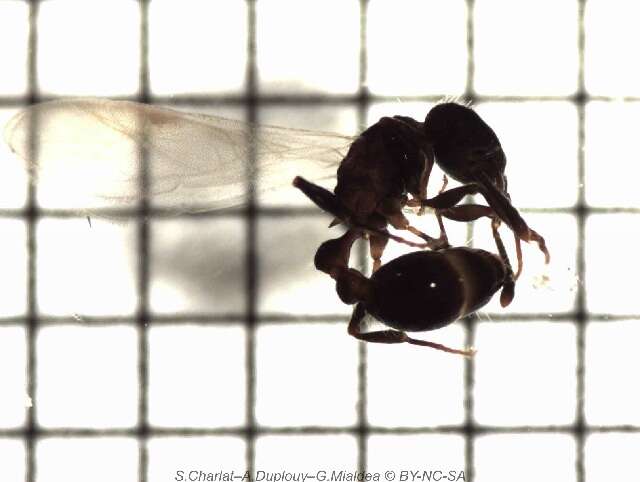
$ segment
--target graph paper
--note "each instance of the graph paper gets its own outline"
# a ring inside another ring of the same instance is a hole
[[[547,267],[535,245],[523,245],[525,267],[512,305],[503,310],[494,299],[482,312],[424,337],[455,346],[475,346],[477,355],[467,359],[410,346],[366,345],[346,335],[351,308],[340,303],[330,279],[312,267],[316,247],[339,232],[326,229],[330,220],[293,189],[266,195],[260,191],[260,175],[246,181],[256,186],[247,205],[182,217],[169,215],[147,203],[119,207],[106,218],[77,216],[29,182],[22,165],[3,145],[0,156],[0,479],[12,482],[217,480],[249,472],[254,479],[281,474],[377,474],[383,480],[431,480],[504,481],[588,481],[631,480],[640,450],[640,385],[637,381],[640,304],[634,279],[640,259],[635,241],[640,230],[635,143],[640,117],[640,62],[637,55],[639,6],[631,1],[369,0],[81,1],[5,1],[0,4],[0,123],[30,104],[63,96],[99,96],[128,99],[251,122],[324,130],[353,136],[385,115],[410,115],[421,121],[432,106],[446,98],[470,103],[498,134],[508,159],[509,192],[528,223],[546,238],[553,259]],[[470,226],[447,221],[447,230],[454,243],[491,247],[490,223],[479,221]],[[356,255],[360,268],[368,263],[364,244]],[[390,244],[385,261],[406,251]],[[434,193],[440,179],[435,171],[428,192]],[[505,241],[513,256],[511,237],[503,227]],[[433,219],[418,224],[433,229]]]

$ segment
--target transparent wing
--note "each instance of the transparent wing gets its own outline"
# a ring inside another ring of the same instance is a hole
[[[182,212],[218,209],[242,203],[246,198],[248,177],[254,178],[259,192],[290,186],[292,179],[298,174],[317,181],[335,175],[336,168],[352,141],[352,137],[320,132],[269,126],[255,126],[238,121],[218,117],[193,114],[133,102],[98,99],[69,99],[37,104],[22,111],[9,121],[5,128],[5,140],[16,154],[26,161],[31,179],[37,182],[39,198],[51,196],[56,207],[88,211],[92,208],[135,203],[141,198],[143,152],[149,160],[149,180],[147,193],[155,204]]]

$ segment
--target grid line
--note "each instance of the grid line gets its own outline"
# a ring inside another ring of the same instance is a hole
[[[150,154],[144,146],[140,144],[138,155],[140,161],[140,180],[139,184],[140,200],[139,207],[141,215],[136,218],[137,233],[138,275],[137,291],[138,307],[136,316],[138,339],[138,378],[139,388],[137,437],[138,441],[138,478],[139,482],[146,482],[148,471],[148,453],[147,444],[150,430],[148,422],[149,364],[149,352],[148,321],[150,317],[149,302],[149,255],[151,243],[151,231],[149,227],[149,199],[150,185],[149,158]],[[148,0],[139,0],[140,28],[140,66],[139,77],[140,101],[146,103],[150,101],[148,53],[149,49],[149,11]]]
[[[27,316],[26,325],[27,347],[27,394],[31,400],[36,400],[35,396],[37,387],[36,369],[37,363],[35,339],[38,328],[36,289],[37,269],[35,252],[37,248],[36,224],[38,217],[38,209],[35,200],[35,185],[29,184],[27,194],[26,210],[27,230],[27,277]],[[39,4],[38,0],[30,3],[29,21],[27,71],[28,95],[27,99],[29,104],[35,103],[37,88],[37,66],[36,62],[37,48],[37,19]],[[37,429],[37,423],[34,410],[28,410],[25,427],[26,456],[25,465],[25,477],[27,482],[35,482],[37,474],[35,457],[36,443],[35,433]],[[30,153],[37,155],[37,147],[31,134],[28,140]],[[31,125],[30,134],[36,126]]]
[[[363,435],[363,428],[359,425],[339,427],[317,425],[311,426],[273,427],[260,425],[252,429],[245,427],[200,428],[180,427],[154,427],[148,435],[165,437],[170,436],[190,437],[195,436],[217,436],[230,435],[246,437],[255,437],[263,435],[331,435],[346,434],[356,436]],[[428,426],[407,426],[391,427],[367,425],[364,431],[368,435],[392,435],[440,434],[439,433],[476,436],[491,434],[541,433],[576,434],[575,423],[559,425],[525,425],[499,426],[474,424],[472,431],[463,424]],[[87,428],[47,428],[35,430],[32,435],[35,439],[50,437],[116,437],[127,436],[140,438],[140,428],[91,429]],[[640,433],[640,427],[633,425],[595,425],[591,424],[583,430],[585,435],[593,433]],[[24,429],[0,429],[0,437],[25,437]]]
[[[474,435],[476,428],[473,417],[474,409],[475,360],[471,357],[467,357],[464,362],[464,398],[463,402],[464,412],[464,419],[463,430],[465,442],[465,473],[472,482],[475,478],[474,445]],[[477,99],[474,87],[475,75],[475,29],[474,14],[475,0],[467,0],[467,82],[465,88],[465,98],[469,101]],[[475,346],[475,322],[477,315],[473,314],[464,318],[465,346],[470,347]],[[475,223],[468,223],[466,229],[468,239],[472,240],[469,247],[473,246]]]
[[[578,89],[576,97],[578,110],[578,181],[577,224],[576,275],[581,281],[585,279],[585,253],[584,249],[585,227],[587,212],[585,198],[585,159],[584,155],[585,139],[585,107],[587,98],[585,85],[584,62],[585,33],[584,28],[585,0],[578,1]],[[574,436],[576,440],[576,476],[577,482],[585,482],[585,466],[584,455],[586,438],[585,433],[585,413],[584,406],[585,384],[585,349],[586,303],[584,289],[581,284],[576,294],[576,354],[577,358],[576,375],[576,415],[574,431]]]
[[[257,228],[255,194],[256,181],[255,170],[250,168],[257,165],[257,153],[255,144],[250,141],[247,180],[248,199],[246,211],[246,250],[245,255],[246,269],[246,276],[245,283],[247,292],[246,311],[246,341],[245,345],[246,381],[246,422],[247,428],[245,436],[246,440],[246,469],[251,474],[255,473],[255,440],[257,428],[255,417],[256,385],[256,328],[257,316],[256,312],[258,291],[257,280],[258,273],[257,258]],[[255,125],[258,119],[257,105],[258,93],[258,76],[256,58],[257,49],[256,24],[256,0],[247,0],[247,42],[246,101],[246,114],[248,122]]]

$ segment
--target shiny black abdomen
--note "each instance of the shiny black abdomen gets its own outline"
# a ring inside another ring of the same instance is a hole
[[[489,302],[493,295],[502,287],[506,273],[504,265],[498,256],[485,250],[465,247],[457,247],[434,251],[419,251],[401,256],[382,266],[371,278],[371,295],[365,305],[366,310],[373,316],[392,328],[404,331],[425,331],[438,329],[451,323],[457,319],[472,313]]]
[[[367,311],[390,327],[405,331],[424,331],[437,329],[449,324],[457,319],[464,302],[464,292],[462,280],[445,255],[436,251],[419,251],[402,256],[384,265],[371,277],[372,287],[372,302],[366,304]]]

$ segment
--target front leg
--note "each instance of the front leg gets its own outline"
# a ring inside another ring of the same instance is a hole
[[[405,332],[394,330],[382,330],[370,332],[361,332],[361,323],[366,313],[363,303],[358,303],[355,308],[352,317],[348,326],[348,333],[352,336],[358,339],[366,342],[390,344],[407,343],[415,345],[428,347],[454,354],[466,356],[472,356],[476,353],[474,349],[464,350],[454,349],[441,344],[417,339],[410,338]]]
[[[506,271],[500,298],[500,302],[502,307],[508,306],[514,298],[515,290],[515,279],[509,259],[498,231],[498,228],[500,224],[500,220],[496,218],[492,219],[492,230],[494,239],[500,256],[505,267],[505,271]]]
[[[550,254],[546,246],[546,242],[542,236],[528,226],[517,210],[511,203],[504,192],[500,191],[485,175],[480,178],[481,193],[488,203],[494,210],[499,218],[507,224],[511,228],[518,238],[527,242],[535,241],[545,256],[545,263],[548,264],[550,260]]]
[[[495,187],[492,183],[488,182],[489,187],[474,183],[461,186],[443,192],[433,198],[420,200],[414,199],[408,202],[408,206],[427,206],[437,210],[439,214],[449,219],[466,222],[475,220],[481,217],[499,218],[507,224],[514,232],[518,264],[518,268],[515,276],[516,280],[521,273],[523,264],[521,246],[521,240],[537,242],[541,250],[545,255],[545,262],[549,263],[550,257],[543,237],[529,227],[504,194]],[[474,204],[456,206],[465,196],[474,194],[482,194],[490,207]]]

